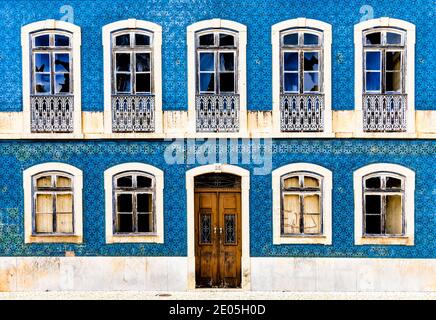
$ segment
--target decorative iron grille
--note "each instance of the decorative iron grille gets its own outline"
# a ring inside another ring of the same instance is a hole
[[[406,125],[407,95],[403,94],[368,94],[363,96],[363,129],[367,132],[401,132],[406,131]]]
[[[59,95],[31,95],[31,132],[47,133],[58,132],[62,133],[73,132],[73,119],[74,109],[73,96]]]
[[[239,95],[223,95],[205,94],[196,96],[196,128],[197,132],[238,132],[240,127],[239,122],[240,107],[239,104]]]
[[[324,130],[324,94],[281,94],[280,113],[280,126],[282,132],[318,132]]]
[[[155,128],[154,118],[155,110],[155,97],[151,95],[112,95],[112,132],[154,132]]]

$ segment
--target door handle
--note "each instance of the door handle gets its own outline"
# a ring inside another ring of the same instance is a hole
[[[217,232],[217,227],[214,227],[214,234],[218,233]]]

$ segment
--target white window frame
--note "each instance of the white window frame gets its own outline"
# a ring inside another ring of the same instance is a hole
[[[331,171],[319,165],[308,163],[293,163],[275,169],[272,173],[273,221],[273,245],[290,244],[315,244],[332,245],[332,184],[333,180]],[[322,177],[322,215],[323,231],[322,235],[298,235],[292,236],[290,235],[282,236],[281,231],[281,177],[294,172],[306,172],[315,174]]]
[[[60,138],[63,136],[72,137],[70,136],[80,137],[82,132],[81,92],[81,31],[80,27],[68,22],[56,20],[44,20],[25,25],[21,29],[22,63],[22,85],[23,107],[23,128],[22,132],[33,137],[51,137],[55,136]],[[33,73],[31,69],[32,65],[32,47],[31,43],[32,34],[38,32],[44,31],[51,33],[62,32],[62,31],[70,33],[70,41],[71,51],[70,51],[72,63],[71,69],[73,70],[71,80],[70,78],[71,87],[70,89],[74,97],[74,115],[73,122],[74,127],[72,133],[31,133],[31,100],[32,84],[31,77]]]
[[[355,171],[353,175],[354,185],[354,206],[355,210],[354,215],[354,229],[355,245],[399,245],[414,246],[414,202],[415,180],[415,172],[410,169],[400,165],[387,163],[378,163],[365,166]],[[363,235],[363,180],[366,176],[376,173],[399,175],[404,177],[404,197],[403,201],[404,219],[404,235],[398,235],[367,236]]]
[[[108,24],[103,27],[102,34],[104,65],[104,133],[115,137],[126,136],[147,136],[159,134],[163,133],[162,112],[162,27],[155,23],[147,21],[134,19],[129,19],[118,21]],[[112,105],[111,101],[112,91],[112,79],[113,75],[112,64],[112,34],[123,29],[138,29],[147,31],[151,34],[153,51],[152,56],[152,82],[151,86],[154,90],[155,102],[155,110],[154,114],[155,128],[154,132],[148,133],[112,133]]]
[[[187,31],[187,43],[188,91],[188,136],[193,137],[197,136],[206,137],[244,137],[248,136],[247,125],[247,109],[246,76],[246,56],[247,34],[247,26],[233,21],[220,19],[212,19],[197,22],[188,26]],[[215,31],[218,29],[229,30],[236,34],[238,45],[236,61],[237,61],[237,68],[235,72],[237,79],[236,87],[239,95],[240,119],[240,126],[239,132],[229,133],[231,132],[216,132],[212,133],[196,132],[196,119],[195,100],[197,89],[197,85],[196,81],[197,77],[196,56],[197,52],[196,43],[196,38],[199,32],[208,29]]]
[[[360,22],[354,26],[355,65],[355,108],[358,114],[356,126],[358,135],[377,135],[386,136],[386,133],[374,133],[370,132],[366,133],[363,130],[363,107],[364,81],[364,67],[363,63],[364,47],[363,42],[364,34],[371,29],[380,28],[388,29],[392,28],[394,33],[396,28],[401,30],[406,40],[404,44],[406,52],[405,60],[403,52],[403,67],[405,68],[404,93],[407,94],[407,114],[406,118],[407,128],[406,134],[415,134],[415,54],[416,32],[415,25],[407,21],[385,17]],[[388,133],[391,134],[401,135],[401,133]]]
[[[79,244],[83,242],[83,215],[82,200],[83,178],[83,174],[81,170],[73,166],[63,163],[52,162],[35,165],[23,171],[24,206],[24,223],[25,243],[74,243]],[[42,174],[45,172],[63,172],[73,177],[73,210],[74,232],[73,234],[67,234],[63,235],[59,234],[33,234],[33,181],[33,177],[36,175]]]
[[[282,137],[307,137],[320,137],[320,135],[333,136],[332,129],[332,119],[331,92],[332,88],[331,79],[331,57],[332,35],[332,25],[318,20],[303,18],[297,18],[280,22],[272,26],[271,30],[272,52],[272,78],[273,116],[273,132],[275,136]],[[314,33],[313,29],[317,29],[323,40],[323,51],[321,59],[322,65],[320,72],[322,71],[321,79],[323,88],[321,91],[324,95],[324,100],[325,104],[324,109],[324,130],[322,133],[318,132],[310,133],[295,133],[289,132],[285,133],[280,131],[280,106],[281,84],[281,55],[282,47],[281,34],[286,30],[295,28],[303,30],[307,29],[307,33]]]
[[[125,163],[108,168],[104,173],[105,199],[105,214],[106,236],[106,243],[110,244],[113,243],[164,243],[164,211],[163,201],[164,179],[164,174],[162,170],[150,165],[142,163],[133,162],[131,163]],[[155,210],[155,218],[156,232],[152,235],[144,235],[140,234],[136,235],[126,235],[114,233],[114,229],[113,218],[114,214],[113,209],[113,177],[124,172],[143,172],[153,175],[155,179],[155,202],[154,206]]]

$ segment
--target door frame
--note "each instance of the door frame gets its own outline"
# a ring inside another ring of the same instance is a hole
[[[250,282],[251,268],[250,261],[249,208],[250,175],[249,171],[240,167],[232,165],[216,163],[216,164],[204,165],[186,171],[187,210],[187,234],[188,268],[187,272],[188,282],[188,289],[192,290],[196,289],[195,280],[195,214],[194,191],[195,192],[194,180],[196,176],[208,173],[230,173],[241,177],[241,203],[242,243],[241,266],[241,288],[244,290],[250,290]]]

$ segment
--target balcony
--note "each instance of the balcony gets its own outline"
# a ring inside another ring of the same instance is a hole
[[[205,94],[196,96],[196,132],[238,132],[240,127],[240,114],[239,95],[222,95]]]
[[[363,96],[363,130],[366,132],[405,132],[407,129],[406,118],[407,102],[407,95],[403,94],[368,94]]]
[[[73,117],[74,109],[73,96],[39,95],[32,95],[30,99],[31,109],[31,133],[68,133],[73,132]]]
[[[280,128],[282,132],[322,132],[324,129],[324,94],[282,94],[280,104]]]
[[[155,117],[155,97],[151,95],[112,95],[112,131],[120,133],[125,132],[155,132],[155,127],[154,119]]]

